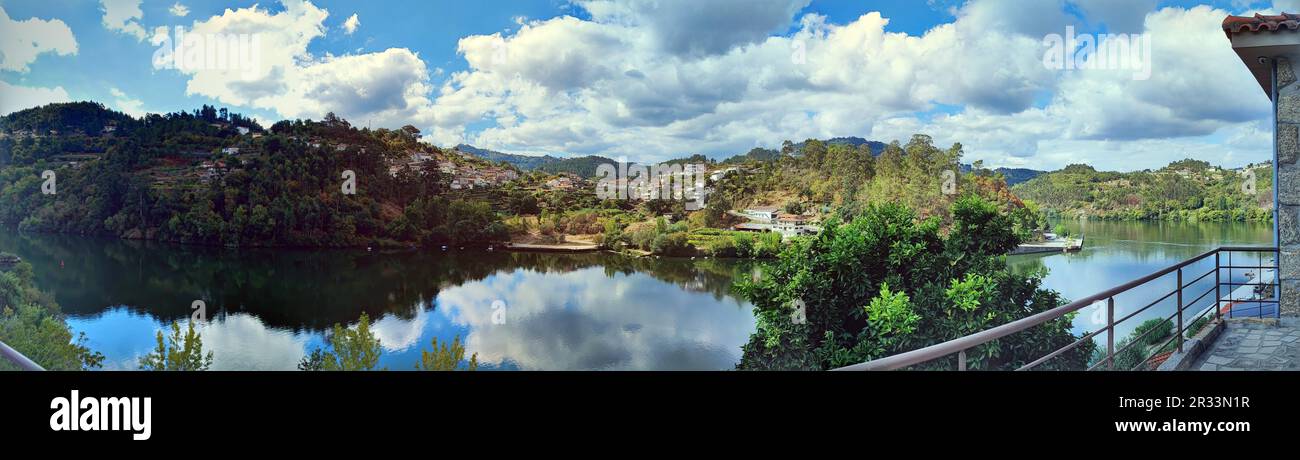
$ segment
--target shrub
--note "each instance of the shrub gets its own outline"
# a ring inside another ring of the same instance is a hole
[[[756,330],[742,349],[741,369],[826,369],[861,362],[936,344],[1049,310],[1063,303],[1058,293],[1041,288],[1041,277],[1008,271],[1004,255],[1018,243],[1012,220],[990,203],[974,196],[965,196],[952,204],[953,228],[945,237],[940,231],[938,218],[918,220],[914,211],[900,204],[870,205],[850,223],[829,222],[815,238],[795,238],[765,270],[761,280],[739,279],[736,290],[754,305]],[[969,369],[1005,370],[1017,368],[1076,341],[1071,322],[1073,314],[966,351]],[[1085,368],[1096,346],[1087,341],[1037,368],[1047,370]],[[951,356],[914,367],[920,369],[954,369],[957,363]],[[801,301],[805,307],[799,321],[792,317],[792,304]]]
[[[694,249],[689,243],[687,234],[684,232],[675,232],[673,233],[661,234],[656,236],[652,244],[651,251],[655,254],[669,256],[689,256],[694,254]]]
[[[1191,323],[1188,329],[1186,337],[1190,338],[1195,337],[1205,326],[1209,324],[1209,320],[1208,316],[1202,316]]]
[[[1155,318],[1146,321],[1137,326],[1131,334],[1133,338],[1141,337],[1142,342],[1146,345],[1157,345],[1161,343],[1171,335],[1173,331],[1173,325],[1171,320],[1160,318]]]
[[[174,321],[171,325],[171,332],[164,343],[164,335],[161,330],[156,333],[157,344],[155,350],[141,358],[139,368],[143,370],[162,371],[204,371],[209,369],[213,360],[213,353],[209,351],[205,354],[203,350],[202,338],[195,332],[193,321],[188,323],[186,333],[182,336],[179,323]]]
[[[368,315],[362,312],[357,328],[345,328],[339,324],[334,324],[332,334],[328,340],[333,350],[325,351],[318,348],[300,362],[297,368],[301,370],[320,371],[369,371],[376,367],[382,350],[379,339],[371,331]]]
[[[736,256],[744,258],[753,257],[754,253],[754,241],[753,234],[742,232],[733,235],[733,245],[735,249]]]

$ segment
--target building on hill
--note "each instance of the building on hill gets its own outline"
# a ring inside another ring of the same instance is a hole
[[[779,208],[775,206],[762,206],[760,207],[754,207],[745,209],[742,214],[751,219],[764,223],[772,223],[777,219],[779,212]]]
[[[550,180],[545,183],[546,188],[566,191],[570,191],[576,188],[576,181],[566,175],[561,176]]]

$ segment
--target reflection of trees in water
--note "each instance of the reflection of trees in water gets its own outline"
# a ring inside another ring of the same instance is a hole
[[[1099,249],[1120,249],[1135,261],[1145,263],[1161,263],[1175,259],[1184,260],[1200,254],[1214,247],[1229,245],[1271,245],[1273,237],[1271,223],[1233,223],[1162,221],[1089,221],[1066,220],[1062,223],[1075,235],[1082,233],[1086,238],[1084,251],[1068,255],[1084,262],[1099,256],[1105,257]]]
[[[602,266],[606,275],[642,273],[687,290],[712,293],[716,300],[730,295],[732,281],[738,273],[748,273],[748,264],[734,261],[634,258],[602,253],[574,254],[517,253],[484,251],[464,252],[366,252],[351,250],[309,250],[231,249],[55,235],[5,234],[0,236],[0,248],[19,254],[34,265],[38,283],[55,294],[67,313],[87,316],[121,304],[163,320],[188,318],[193,300],[205,300],[210,316],[239,311],[253,312],[266,324],[275,328],[323,330],[335,323],[351,323],[363,312],[377,318],[387,313],[410,320],[443,289],[483,279],[496,273],[526,270],[542,273],[562,273]]]

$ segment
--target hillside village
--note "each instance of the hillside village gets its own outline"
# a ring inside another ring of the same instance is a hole
[[[721,161],[695,155],[666,162],[679,167],[673,179],[685,183],[704,177],[702,193],[685,186],[683,196],[661,199],[649,186],[622,201],[597,196],[604,157],[527,157],[460,145],[444,149],[420,141],[420,130],[408,125],[396,130],[359,128],[330,113],[322,120],[282,120],[265,129],[249,118],[213,107],[135,119],[93,103],[68,103],[26,110],[0,118],[0,175],[6,191],[0,204],[0,221],[38,231],[68,231],[224,245],[406,245],[442,242],[507,242],[638,251],[648,254],[683,255],[774,254],[772,248],[754,253],[746,239],[770,234],[779,241],[817,233],[829,218],[849,219],[871,203],[902,202],[944,226],[952,221],[947,211],[956,197],[940,193],[939,170],[960,169],[967,190],[985,197],[1013,216],[1026,239],[1042,229],[1045,215],[1133,219],[1265,220],[1271,176],[1267,163],[1231,170],[1190,159],[1157,170],[1126,173],[1100,172],[1085,165],[1072,165],[1059,171],[995,170],[960,163],[960,145],[943,151],[924,135],[889,144],[850,138],[785,143],[780,151],[752,151]],[[93,195],[75,201],[43,200],[29,179],[45,169],[70,172],[59,180],[63,190]],[[355,197],[337,195],[340,172],[355,169],[363,193]],[[1249,170],[1258,180],[1260,194],[1248,197],[1236,191]],[[1010,187],[1004,171],[1024,180]]]

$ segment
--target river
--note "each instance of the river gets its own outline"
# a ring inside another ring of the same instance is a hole
[[[53,294],[75,332],[84,333],[91,348],[105,354],[105,370],[136,369],[139,358],[153,349],[155,332],[172,321],[189,319],[194,301],[203,301],[209,321],[199,327],[206,349],[214,351],[214,370],[293,370],[306,352],[325,345],[325,335],[334,323],[355,324],[363,311],[370,317],[383,349],[380,365],[393,370],[411,370],[435,337],[441,343],[460,337],[469,353],[476,353],[483,369],[518,370],[716,370],[733,368],[754,325],[751,305],[730,293],[733,278],[751,271],[749,263],[714,259],[698,260],[637,259],[602,253],[570,255],[478,251],[372,252],[361,250],[235,250],[59,235],[19,234],[8,228],[0,236],[0,251],[16,253],[34,266],[38,287]],[[1079,253],[1011,256],[1008,261],[1015,271],[1047,271],[1043,286],[1060,292],[1068,300],[1090,295],[1186,259],[1219,245],[1268,245],[1271,241],[1271,224],[1070,221],[1065,223],[1072,233],[1086,235],[1086,247]],[[1075,318],[1075,332],[1097,330],[1105,315],[1090,306]],[[1120,314],[1154,293],[1154,289],[1118,298]],[[1173,313],[1164,304],[1138,319]],[[1123,336],[1139,320],[1119,329]]]

